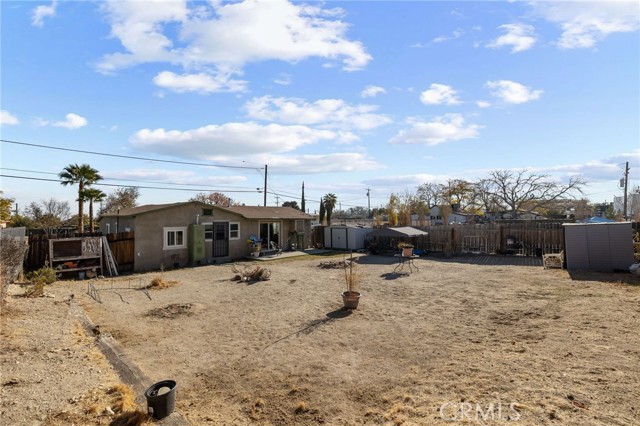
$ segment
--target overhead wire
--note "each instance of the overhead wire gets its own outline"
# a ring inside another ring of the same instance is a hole
[[[174,160],[167,160],[125,155],[75,149],[58,147],[47,145],[38,144],[2,139],[0,139],[0,142],[25,146],[29,146],[34,147],[71,152],[83,153],[93,155],[140,160],[147,161],[166,163],[188,165],[192,165],[206,167],[227,168],[256,170],[256,167],[244,166],[236,166],[226,165],[189,162]]]
[[[128,182],[132,182],[154,184],[164,185],[183,186],[201,186],[203,185],[197,184],[182,183],[168,182],[154,181],[118,178],[104,177],[103,180]],[[58,174],[53,172],[47,172],[30,170],[22,169],[8,168],[0,167],[0,170],[16,171],[21,172],[41,174],[54,175],[58,176]],[[247,189],[250,187],[242,186],[221,186],[218,188],[223,188],[226,190],[228,188],[243,189]],[[121,185],[124,186],[131,186],[129,185]]]
[[[156,189],[160,190],[183,191],[206,192],[206,191],[223,192],[248,193],[259,193],[263,191],[259,190],[233,190],[221,189],[219,190],[207,188],[200,188],[196,189],[186,188],[176,188],[158,187],[135,185],[123,185],[103,183],[98,182],[93,184],[95,186],[121,187],[124,186],[135,187],[141,189]],[[51,179],[31,177],[8,175],[4,174],[0,174],[0,177],[20,179],[29,180],[53,182],[61,183],[59,179]]]
[[[165,163],[209,167],[253,170],[264,178],[264,167],[254,166],[238,166],[169,160],[126,155],[84,150],[48,145],[38,144],[6,139],[0,139],[0,142],[17,145],[34,147],[69,152],[74,152],[102,156]],[[229,188],[245,188],[243,187],[221,187],[216,189],[204,188],[193,189],[187,188],[178,188],[156,187],[136,185],[119,185],[103,183],[97,183],[94,185],[115,187],[120,186],[134,186],[138,188],[145,189],[177,190],[192,191],[247,192],[263,192],[259,187],[254,190],[234,190]],[[284,191],[278,191],[274,190],[270,175],[267,175],[267,193],[285,198],[298,199],[299,195]],[[192,184],[184,184],[164,182],[148,181],[140,181],[132,179],[128,179],[108,178],[108,180],[142,183],[150,183],[162,185],[189,186],[196,186]],[[1,174],[0,177],[18,179],[59,182],[59,180],[9,175]],[[21,171],[30,173],[51,174],[56,174],[51,172],[30,171],[21,169],[0,168],[6,170]],[[315,203],[319,204],[319,202],[305,196],[305,202]],[[342,205],[349,207],[360,207],[362,206],[342,203]]]

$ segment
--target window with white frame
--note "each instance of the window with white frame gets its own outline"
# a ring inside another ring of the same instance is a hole
[[[163,227],[164,238],[163,249],[165,250],[186,248],[186,227]]]
[[[229,225],[229,240],[236,240],[240,238],[240,223],[236,222],[230,222]]]
[[[203,223],[203,224],[205,228],[205,240],[207,240],[208,241],[213,239],[213,223]]]

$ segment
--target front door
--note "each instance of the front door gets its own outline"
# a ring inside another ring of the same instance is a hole
[[[213,257],[229,257],[229,222],[213,222]]]

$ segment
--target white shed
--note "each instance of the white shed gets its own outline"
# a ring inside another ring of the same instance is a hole
[[[366,236],[373,231],[373,228],[341,225],[337,225],[333,226],[328,226],[324,228],[324,244],[326,248],[349,250],[355,250],[364,249]]]

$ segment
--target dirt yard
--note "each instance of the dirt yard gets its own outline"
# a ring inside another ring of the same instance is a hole
[[[3,311],[2,400],[0,416],[15,424],[47,424],[59,412],[73,410],[73,401],[118,379],[93,346],[96,337],[86,335],[67,311],[77,303],[104,335],[110,334],[120,343],[129,359],[153,381],[173,378],[178,383],[176,409],[194,425],[444,425],[448,424],[585,425],[638,425],[640,419],[640,278],[626,274],[577,274],[531,266],[476,264],[467,260],[427,258],[414,261],[419,270],[409,275],[394,274],[394,258],[364,255],[357,260],[363,277],[360,306],[355,312],[342,311],[343,270],[319,268],[319,262],[340,257],[306,256],[259,263],[271,269],[271,280],[252,283],[234,282],[231,264],[163,272],[161,279],[174,285],[149,292],[151,300],[142,291],[126,288],[149,284],[160,272],[94,281],[102,304],[87,295],[87,281],[59,281],[46,290],[56,297],[35,300],[11,297]],[[101,424],[89,414],[75,424]],[[45,327],[57,318],[55,327]]]

